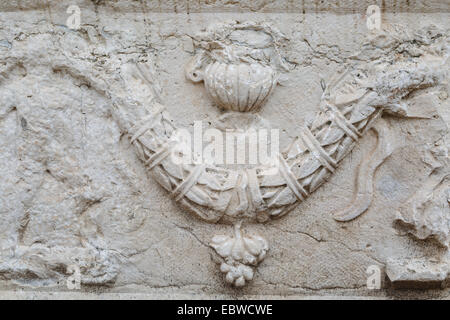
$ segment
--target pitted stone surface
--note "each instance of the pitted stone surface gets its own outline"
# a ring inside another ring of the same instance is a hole
[[[79,31],[67,27],[67,3],[60,1],[44,6],[36,0],[0,4],[0,251],[0,289],[67,291],[68,266],[79,266],[81,278],[81,294],[95,292],[177,295],[241,296],[329,295],[333,296],[392,297],[393,284],[383,281],[381,290],[367,290],[367,267],[377,264],[394,283],[440,282],[436,291],[393,294],[444,298],[448,294],[447,283],[449,259],[449,196],[448,127],[450,120],[447,77],[443,75],[434,83],[408,92],[406,114],[402,105],[388,106],[391,113],[383,116],[383,126],[390,128],[390,147],[373,170],[371,204],[362,212],[352,204],[358,186],[364,189],[357,169],[377,146],[382,127],[366,132],[328,179],[304,201],[282,218],[246,226],[243,237],[258,235],[268,240],[269,250],[244,288],[237,289],[227,286],[218,267],[225,261],[210,245],[214,235],[232,235],[230,225],[208,223],[189,214],[183,206],[171,200],[169,195],[148,172],[130,139],[131,124],[137,124],[147,114],[139,109],[129,109],[122,118],[115,107],[130,97],[141,103],[152,97],[161,101],[177,126],[191,130],[196,120],[214,124],[225,112],[214,103],[203,85],[190,82],[185,78],[184,65],[198,52],[192,37],[218,20],[254,21],[273,25],[289,39],[284,58],[293,67],[282,78],[258,113],[273,128],[281,128],[280,145],[285,149],[302,131],[303,123],[312,124],[323,94],[323,84],[327,85],[339,69],[352,63],[368,64],[382,54],[407,55],[413,60],[426,56],[418,50],[433,44],[440,37],[446,39],[435,56],[448,49],[450,7],[446,1],[415,1],[412,7],[400,1],[395,9],[389,4],[382,8],[383,24],[390,34],[400,34],[400,43],[380,42],[378,51],[360,47],[371,37],[366,25],[365,10],[370,3],[347,1],[327,7],[313,1],[297,7],[289,1],[243,1],[239,4],[229,4],[225,1],[173,2],[163,1],[158,7],[149,2],[122,1],[110,3],[80,0],[81,22]],[[141,79],[128,78],[123,66],[132,61],[146,64],[151,75],[150,84]],[[340,223],[333,218],[344,212],[358,212],[358,219]],[[415,76],[434,63],[427,55],[422,70],[411,69]],[[418,265],[416,273],[403,266]],[[441,71],[448,70],[448,56]],[[131,87],[119,86],[124,81]]]

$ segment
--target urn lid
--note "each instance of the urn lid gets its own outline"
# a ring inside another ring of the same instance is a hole
[[[288,43],[288,38],[271,24],[251,21],[242,22],[236,21],[231,22],[214,24],[193,37],[196,50],[204,51],[208,57],[214,61],[229,63],[258,63],[263,65],[270,66],[278,70],[289,71],[289,64],[283,56],[283,52]]]

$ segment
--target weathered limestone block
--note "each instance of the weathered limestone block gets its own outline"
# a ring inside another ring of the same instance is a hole
[[[450,250],[450,211],[449,207],[450,199],[450,173],[449,150],[449,145],[445,138],[435,143],[430,149],[425,151],[423,160],[430,168],[430,175],[420,190],[418,190],[408,203],[400,208],[400,216],[397,221],[399,227],[412,234],[419,239],[424,239],[433,238],[440,244]]]
[[[398,289],[403,288],[413,288],[418,289],[437,288],[439,289],[444,287],[449,283],[447,283],[450,278],[449,273],[449,266],[448,261],[440,262],[427,260],[413,259],[415,260],[397,261],[388,261],[386,272],[394,287]]]
[[[46,2],[30,0],[0,3],[0,227],[0,290],[16,289],[93,292],[223,296],[288,295],[323,295],[392,296],[388,283],[369,291],[367,270],[380,270],[379,281],[386,274],[394,288],[436,288],[440,297],[448,295],[450,228],[448,134],[450,119],[448,91],[450,7],[446,1],[385,2],[357,1],[322,2],[262,1],[178,1]],[[188,138],[200,131],[215,137],[234,131],[236,140],[270,150],[276,141],[251,140],[253,132],[276,130],[280,146],[264,162],[224,163],[198,154]],[[379,27],[369,31],[367,6],[378,4],[382,18]],[[174,158],[188,154],[191,162],[174,162]],[[77,26],[76,10],[67,12],[69,5],[76,5],[80,14]],[[411,296],[422,297],[425,292],[407,291]]]

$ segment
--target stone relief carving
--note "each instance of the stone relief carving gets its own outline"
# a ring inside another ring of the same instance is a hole
[[[394,149],[393,143],[392,134],[388,125],[383,119],[379,119],[370,130],[375,132],[377,136],[377,143],[375,148],[364,158],[363,162],[359,165],[356,183],[355,182],[356,187],[354,191],[354,197],[349,206],[334,215],[335,220],[343,222],[354,219],[366,211],[370,206],[373,196],[373,180],[376,169],[390,156]]]
[[[34,245],[32,248],[27,246],[22,246],[14,250],[14,259],[7,259],[7,257],[2,257],[5,262],[0,263],[0,271],[5,278],[14,278],[21,275],[25,278],[35,278],[32,284],[39,285],[45,285],[60,279],[60,272],[64,273],[68,271],[69,267],[76,266],[80,269],[80,282],[89,285],[107,285],[113,283],[118,273],[116,258],[112,252],[96,248],[87,243],[85,247],[74,248],[70,247],[56,246],[51,248],[41,245]],[[24,281],[24,285],[28,284]]]
[[[224,236],[214,236],[211,242],[211,246],[216,250],[219,255],[225,259],[220,268],[221,272],[226,274],[225,278],[228,283],[233,284],[238,287],[244,286],[246,282],[253,279],[254,271],[250,266],[257,266],[264,258],[268,249],[268,244],[266,240],[258,235],[254,236],[244,236],[242,233],[240,223],[235,224],[235,232],[234,237]]]
[[[234,170],[207,164],[175,165],[169,157],[173,143],[170,136],[176,129],[163,105],[156,102],[146,107],[145,115],[127,129],[132,136],[131,141],[139,155],[155,178],[180,204],[202,220],[212,223],[235,224],[235,237],[231,238],[225,236],[213,238],[211,245],[224,260],[220,270],[226,274],[226,281],[240,287],[254,276],[249,266],[256,266],[264,257],[268,248],[267,241],[260,237],[246,237],[241,234],[241,224],[260,223],[283,216],[299,203],[303,202],[336,171],[340,163],[350,152],[364,134],[373,128],[379,133],[378,146],[373,153],[373,159],[362,165],[356,198],[349,209],[336,216],[336,220],[347,221],[355,218],[366,210],[370,204],[372,189],[371,175],[392,151],[386,127],[382,123],[375,126],[382,114],[387,113],[400,117],[409,117],[407,98],[411,92],[440,84],[445,78],[444,64],[447,57],[447,38],[432,26],[424,33],[411,36],[390,31],[374,36],[355,57],[355,63],[338,72],[334,78],[326,84],[317,115],[312,122],[306,123],[288,149],[277,155],[277,174],[266,174],[271,167],[259,167]],[[235,23],[212,28],[205,37],[206,42],[187,67],[187,77],[194,81],[204,80],[206,87],[215,102],[226,109],[245,111],[255,110],[259,100],[263,102],[272,89],[274,76],[269,76],[271,84],[266,89],[258,84],[259,92],[267,92],[263,99],[257,98],[251,105],[243,104],[239,92],[248,92],[248,84],[240,83],[240,72],[249,66],[236,68],[246,57],[253,63],[255,58],[252,54],[260,54],[259,45],[267,35],[282,37],[272,29],[261,28],[255,23]],[[144,66],[139,64],[135,67],[129,64],[123,71],[129,90],[146,83],[151,76]],[[251,29],[250,36],[247,43],[254,39],[256,50],[236,49],[232,41],[236,31]],[[134,110],[117,100],[114,104],[121,116]],[[371,55],[369,62],[360,62],[358,56]],[[268,73],[267,66],[258,66],[265,78]]]
[[[187,65],[185,70],[187,78],[194,82],[203,81],[206,89],[214,101],[221,107],[228,110],[247,112],[259,109],[269,97],[276,86],[281,72],[289,70],[289,65],[283,57],[281,51],[287,40],[283,34],[271,25],[262,23],[250,22],[232,22],[214,25],[194,37],[194,42],[197,53]]]
[[[399,209],[394,224],[401,233],[411,235],[416,239],[422,240],[433,239],[441,249],[441,253],[432,259],[400,259],[392,258],[387,261],[387,275],[397,288],[404,286],[426,288],[443,288],[450,279],[450,166],[448,152],[449,148],[446,136],[435,142],[435,145],[426,147],[422,161],[430,167],[430,175],[419,190],[403,205]]]
[[[423,160],[431,169],[431,174],[421,189],[416,192],[407,203],[400,208],[396,222],[399,228],[403,229],[407,232],[412,234],[419,239],[433,238],[446,248],[450,248],[450,210],[449,206],[450,200],[450,166],[448,152],[448,145],[443,138],[436,142],[436,145],[431,147],[425,152]]]
[[[251,224],[262,223],[284,216],[327,181],[364,134],[372,130],[377,133],[377,144],[373,151],[365,157],[359,168],[354,199],[349,208],[334,216],[337,221],[348,221],[357,217],[369,208],[373,192],[371,176],[392,151],[389,125],[381,118],[384,112],[404,119],[411,116],[408,104],[409,95],[415,91],[439,85],[446,80],[445,62],[448,57],[448,38],[437,29],[431,27],[412,35],[406,34],[400,29],[385,31],[374,35],[353,58],[353,64],[347,65],[323,85],[324,92],[314,120],[304,124],[297,137],[287,149],[277,155],[277,174],[267,174],[273,171],[271,166],[235,169],[206,164],[177,165],[171,161],[170,155],[177,141],[173,141],[173,134],[177,129],[160,96],[161,89],[149,63],[133,60],[125,62],[112,58],[101,66],[102,72],[81,63],[74,67],[72,61],[54,60],[51,66],[57,70],[64,70],[75,78],[85,79],[94,90],[103,94],[113,102],[112,114],[122,131],[130,134],[132,146],[152,177],[184,208],[198,218],[206,222],[233,225],[234,235],[213,236],[210,244],[222,259],[220,269],[228,283],[240,287],[253,278],[255,267],[262,262],[268,251],[268,241],[260,235],[244,232],[243,227],[251,228]],[[223,32],[219,36],[213,31],[207,32],[195,47],[199,49],[187,68],[187,76],[194,81],[203,81],[206,89],[217,104],[228,110],[256,113],[273,90],[280,73],[288,70],[278,49],[279,44],[286,40],[275,28],[253,22],[224,24],[209,29]],[[113,281],[117,272],[114,262],[109,262],[112,252],[91,248],[92,237],[87,236],[86,249],[79,254],[84,265],[95,265],[99,271],[88,269],[92,276],[84,279],[85,283],[108,283]],[[38,265],[36,273],[49,269],[45,264],[52,266],[68,265],[77,254],[70,253],[70,260],[64,253],[65,249],[56,248],[58,260],[53,253],[49,255],[39,253],[44,262]],[[439,222],[414,222],[415,226],[427,225],[427,235],[435,235],[448,245],[448,229],[444,219]],[[443,196],[447,177],[436,184],[431,182],[432,202],[439,203],[434,206],[446,209]],[[241,73],[258,74],[258,78],[244,83]],[[0,273],[14,272],[11,264],[0,264]],[[246,43],[235,43],[236,38],[248,36]],[[410,220],[405,214],[401,219],[408,224]],[[419,214],[414,221],[429,217]],[[106,263],[94,264],[96,257]],[[111,268],[107,273],[101,270]],[[441,211],[444,218],[449,216]]]

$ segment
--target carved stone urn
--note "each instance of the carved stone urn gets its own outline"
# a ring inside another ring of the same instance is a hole
[[[194,39],[196,54],[186,66],[186,77],[193,82],[199,82],[203,81],[206,89],[213,101],[219,106],[227,110],[246,112],[257,110],[266,102],[276,86],[281,72],[288,70],[288,65],[280,53],[280,49],[287,40],[279,31],[266,24],[232,22],[225,24],[218,24],[199,34]]]
[[[309,197],[334,174],[346,156],[348,156],[369,130],[377,136],[376,146],[363,159],[357,168],[354,196],[348,207],[333,213],[334,220],[341,222],[352,221],[370,208],[374,192],[374,175],[377,169],[393,152],[394,144],[391,124],[380,116],[384,113],[403,118],[413,117],[408,102],[411,93],[421,89],[439,86],[445,77],[445,65],[449,54],[441,49],[449,40],[438,30],[429,28],[424,40],[401,39],[384,32],[376,33],[363,47],[360,56],[377,53],[380,47],[384,50],[368,62],[363,59],[339,69],[329,81],[322,83],[323,92],[315,117],[301,126],[286,150],[276,150],[270,163],[235,165],[202,161],[176,162],[171,155],[190,149],[191,145],[176,134],[179,130],[161,102],[156,102],[153,85],[149,91],[142,90],[143,84],[151,84],[152,72],[142,63],[124,65],[121,75],[126,91],[118,84],[109,91],[114,100],[118,119],[138,119],[123,122],[138,155],[157,182],[189,213],[207,223],[233,225],[234,233],[229,235],[215,234],[209,244],[216,252],[226,282],[240,288],[253,279],[255,270],[267,255],[269,244],[263,235],[244,231],[249,225],[266,223],[284,216]],[[279,53],[284,37],[267,24],[233,22],[214,26],[195,38],[196,53],[186,68],[186,77],[195,82],[203,81],[207,90],[216,103],[226,109],[240,112],[227,112],[217,120],[217,128],[225,132],[240,128],[244,137],[251,129],[269,126],[256,112],[273,90],[282,71],[289,69]],[[416,56],[403,56],[406,48]],[[393,50],[388,43],[395,43]]]

